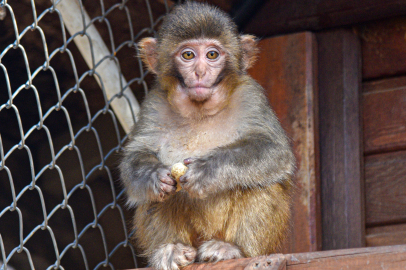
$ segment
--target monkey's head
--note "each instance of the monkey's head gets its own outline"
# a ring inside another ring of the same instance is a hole
[[[157,75],[160,87],[167,91],[170,103],[180,103],[181,99],[197,106],[209,108],[214,107],[218,109],[225,104],[228,97],[240,82],[242,76],[254,61],[256,52],[256,42],[254,37],[249,35],[239,35],[236,25],[226,13],[214,7],[202,3],[188,2],[175,8],[164,19],[157,38],[146,38],[140,41],[139,46],[141,57],[151,71]]]

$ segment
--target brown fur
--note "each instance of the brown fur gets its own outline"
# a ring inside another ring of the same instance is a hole
[[[241,250],[246,257],[258,256],[276,252],[286,232],[290,211],[289,196],[290,187],[281,184],[277,184],[261,189],[241,189],[219,193],[207,200],[190,199],[184,191],[171,197],[163,203],[155,203],[139,206],[134,221],[136,232],[137,243],[148,257],[163,243],[176,243],[180,242],[198,248],[201,243],[213,239],[220,239],[226,242],[235,243]],[[162,228],[166,229],[157,231],[153,228]]]
[[[139,119],[130,136],[120,168],[122,181],[127,191],[129,205],[137,205],[137,210],[134,218],[135,236],[138,245],[151,264],[158,269],[173,270],[196,261],[215,261],[246,256],[257,256],[276,252],[286,234],[290,212],[290,193],[294,168],[294,157],[287,139],[264,95],[262,89],[245,71],[255,61],[256,43],[254,36],[239,36],[231,19],[220,11],[203,4],[187,3],[176,8],[164,21],[157,40],[149,38],[140,42],[140,52],[147,65],[157,76],[157,83],[142,105]],[[197,103],[189,94],[188,82],[181,84],[187,74],[193,84],[194,77],[182,70],[183,60],[179,58],[180,44],[188,45],[188,41],[200,40],[203,47],[214,39],[219,43],[217,47],[226,61],[221,73],[223,77],[218,84],[209,88],[214,93],[206,100]],[[168,176],[172,165],[188,158],[188,170],[181,180],[183,189],[175,194],[176,182]]]

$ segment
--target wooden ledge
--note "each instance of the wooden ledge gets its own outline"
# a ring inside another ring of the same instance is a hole
[[[361,270],[366,269],[370,270],[387,269],[406,269],[406,245],[400,245],[396,246],[391,246],[364,248],[345,249],[328,251],[312,252],[307,253],[281,254],[275,254],[268,256],[264,256],[253,258],[246,258],[206,264],[196,263],[183,268],[182,270],[228,270],[232,269],[241,270],[297,270],[301,269],[312,270],[330,269],[328,270],[343,269]],[[154,270],[151,268],[143,268],[143,270]]]

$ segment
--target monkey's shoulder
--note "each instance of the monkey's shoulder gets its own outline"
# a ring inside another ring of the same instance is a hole
[[[151,90],[147,95],[141,105],[140,111],[138,115],[138,120],[133,126],[130,134],[129,135],[129,141],[128,148],[132,148],[136,149],[141,148],[147,148],[154,151],[157,151],[159,144],[158,138],[163,136],[162,135],[166,131],[164,126],[160,123],[159,116],[161,112],[165,107],[165,101],[162,95],[159,91]]]
[[[159,121],[159,117],[164,111],[165,113],[167,106],[168,108],[168,103],[165,97],[165,93],[158,89],[152,89],[146,96],[144,101],[142,102],[137,122],[134,126],[134,128],[137,127],[142,129],[149,125],[157,125]]]
[[[273,110],[270,105],[262,87],[254,80],[249,76],[236,90],[234,94],[234,107],[236,107],[239,112],[238,114],[240,118],[239,121],[241,125],[245,125],[261,127],[266,126],[279,128],[280,124]]]

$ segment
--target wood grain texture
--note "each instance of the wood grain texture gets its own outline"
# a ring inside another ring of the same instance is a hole
[[[397,152],[381,154],[365,157],[365,178],[366,208],[366,221],[368,226],[392,223],[406,222],[406,151]]]
[[[397,75],[406,73],[406,65],[404,64],[406,60],[406,39],[404,38],[406,33],[406,18],[404,17],[369,23],[357,27],[361,38],[363,63],[363,79],[373,79]]]
[[[340,250],[319,252],[296,254],[290,254],[285,256],[287,260],[287,270],[295,270],[304,269],[308,270],[312,269],[317,270],[327,269],[332,270],[346,269],[357,270],[362,270],[366,269],[370,270],[393,269],[405,269],[406,265],[406,246],[402,245],[403,246],[392,246],[368,248],[344,249]]]
[[[346,249],[339,250],[304,253],[288,254],[284,255],[280,254],[267,257],[248,258],[226,261],[213,264],[193,264],[182,269],[187,270],[221,270],[219,269],[229,270],[233,269],[248,270],[254,269],[261,270],[283,270],[283,264],[277,264],[283,262],[286,266],[286,270],[296,270],[309,269],[320,270],[324,269],[335,270],[349,269],[354,270],[362,270],[366,269],[370,270],[393,269],[405,269],[406,265],[406,245],[400,245],[398,246],[372,247],[368,248]],[[146,268],[143,270],[154,270],[151,268]]]
[[[377,246],[400,245],[406,245],[406,224],[397,224],[393,225],[383,226],[372,227],[366,229],[366,246]]]
[[[316,46],[314,35],[310,33],[298,33],[300,34],[289,35],[262,40],[259,44],[260,52],[258,59],[254,67],[250,70],[250,74],[263,86],[270,102],[288,136],[292,139],[293,147],[297,161],[297,169],[295,178],[296,186],[296,191],[294,195],[292,225],[290,237],[283,252],[303,252],[319,250],[321,238],[320,221],[319,188],[318,125],[317,88],[317,75]]]
[[[351,25],[357,23],[398,16],[406,14],[406,6],[404,0],[389,0],[383,1],[379,0],[359,1],[337,0],[326,0],[322,1],[316,0],[290,0],[280,1],[268,0],[267,2],[252,19],[250,23],[244,28],[244,32],[255,34],[262,37],[278,34],[308,30],[318,30],[341,26]]]
[[[362,134],[360,110],[360,89],[361,83],[360,46],[358,37],[350,31],[342,30],[336,30],[317,34],[317,39],[319,47],[319,59],[320,119],[320,145],[321,185],[323,237],[323,249],[334,249],[364,246],[365,236],[363,176],[362,172],[363,165]]]
[[[395,78],[363,83],[363,111],[364,141],[364,150],[366,154],[376,153],[406,149],[406,77]]]

